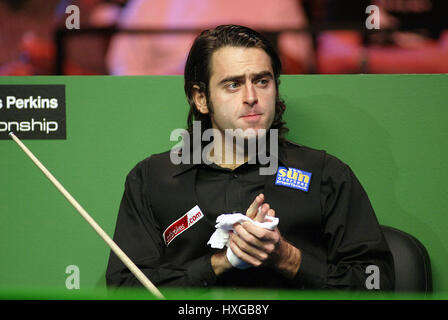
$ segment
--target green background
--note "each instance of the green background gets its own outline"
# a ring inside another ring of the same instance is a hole
[[[448,181],[447,158],[448,75],[312,75],[308,76],[282,76],[280,90],[288,108],[285,117],[290,129],[289,139],[314,148],[326,150],[350,165],[367,191],[381,224],[398,228],[417,237],[427,247],[432,263],[434,290],[436,294],[448,294],[448,272],[445,265],[448,260],[448,218],[446,212],[448,205],[447,189],[444,182]],[[183,78],[179,76],[152,76],[130,77],[89,76],[85,77],[1,77],[0,84],[66,84],[67,140],[24,140],[27,146],[106,231],[112,237],[126,175],[136,163],[151,154],[166,151],[176,143],[168,140],[172,129],[185,127],[188,107],[183,91]],[[105,270],[110,249],[34,165],[12,140],[0,140],[0,289],[3,293],[42,290],[68,291],[65,286],[66,275],[65,270],[68,265],[77,265],[80,270],[80,292],[105,289]]]

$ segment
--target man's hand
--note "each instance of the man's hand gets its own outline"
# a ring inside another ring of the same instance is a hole
[[[251,205],[249,207],[246,212],[246,216],[250,218],[255,221],[262,222],[264,221],[265,215],[261,215],[260,210],[262,205],[264,201],[264,196],[263,194],[259,194],[255,199]]]
[[[217,276],[221,274],[229,269],[233,268],[226,256],[227,247],[225,249],[216,253],[212,255],[211,260],[211,264],[214,271]],[[263,204],[264,200],[264,195],[260,193],[249,207],[246,212],[246,216],[254,220],[257,219],[256,221],[263,221],[264,217],[256,217],[258,212],[259,207]],[[263,220],[258,220],[261,219]]]
[[[299,269],[301,260],[301,252],[282,237],[278,229],[272,230],[268,230],[257,226],[249,222],[244,222],[241,224],[236,224],[234,227],[235,232],[230,232],[230,240],[229,244],[234,254],[242,260],[256,267],[263,265],[270,266],[276,268],[288,278],[293,278]],[[275,211],[270,208],[269,204],[264,203],[264,195],[260,193],[246,211],[246,215],[255,221],[261,222],[265,221],[266,214],[275,217]],[[216,275],[219,275],[232,267],[226,256],[226,250],[223,250],[211,256],[211,265]]]
[[[295,247],[284,239],[277,228],[274,230],[270,230],[259,227],[249,222],[244,222],[233,227],[235,231],[230,233],[230,247],[235,255],[244,261],[254,266],[266,265],[275,268],[289,278],[293,278],[299,269],[301,260],[301,251]],[[275,217],[275,211],[270,208],[269,204],[264,203],[264,195],[260,193],[248,209],[246,215],[255,221],[264,222],[266,215]]]

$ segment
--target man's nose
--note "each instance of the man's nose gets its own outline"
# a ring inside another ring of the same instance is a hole
[[[249,84],[245,86],[244,99],[244,104],[246,104],[251,107],[255,105],[258,101],[257,95],[255,87],[251,82],[250,84]]]

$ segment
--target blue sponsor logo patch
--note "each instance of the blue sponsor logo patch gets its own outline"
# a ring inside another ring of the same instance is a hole
[[[302,190],[307,192],[309,188],[312,173],[297,169],[293,168],[279,167],[277,173],[275,184],[278,185],[298,189]]]

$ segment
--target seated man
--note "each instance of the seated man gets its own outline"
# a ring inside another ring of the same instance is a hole
[[[284,136],[287,129],[282,117],[286,107],[279,95],[280,59],[268,41],[255,31],[242,26],[224,25],[201,33],[193,43],[185,68],[185,91],[189,102],[188,131],[181,149],[154,155],[138,163],[127,176],[124,195],[120,207],[114,238],[117,243],[156,286],[201,287],[205,286],[322,289],[327,288],[365,290],[368,276],[366,269],[373,264],[379,271],[377,289],[390,290],[394,288],[394,270],[392,257],[366,193],[349,167],[332,155],[287,141]],[[234,223],[227,245],[228,249],[215,250],[206,244],[214,232],[217,216],[229,213],[244,213],[252,220]],[[108,286],[138,286],[138,281],[126,267],[111,252],[106,276]],[[199,133],[204,136],[211,131],[214,135],[210,144],[201,152],[203,145],[196,146],[186,138]],[[271,221],[273,217],[279,218],[279,225],[270,229],[255,223]],[[239,262],[229,261],[230,255]],[[256,140],[256,148],[251,148]]]

